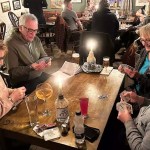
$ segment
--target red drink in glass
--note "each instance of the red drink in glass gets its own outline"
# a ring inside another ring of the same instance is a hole
[[[80,104],[81,112],[85,119],[88,115],[88,103],[89,99],[87,98],[80,98]]]

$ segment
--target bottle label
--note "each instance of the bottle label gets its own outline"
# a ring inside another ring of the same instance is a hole
[[[85,135],[83,134],[85,133],[79,134],[75,133],[75,138],[78,139],[83,139]]]
[[[62,120],[60,119],[64,120],[68,118],[67,117],[69,116],[68,110],[68,107],[64,107],[66,108],[57,108],[57,114],[56,118],[57,116],[57,120]]]

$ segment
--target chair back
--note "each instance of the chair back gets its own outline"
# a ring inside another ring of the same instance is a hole
[[[95,49],[93,49],[96,60],[97,65],[98,64],[102,64],[103,62],[103,57],[105,56],[109,56],[110,58],[110,63],[112,64],[113,59],[114,57],[113,55],[114,45],[110,36],[108,35],[110,34],[99,32],[87,31],[83,31],[85,32],[82,32],[80,40],[80,46],[79,50],[80,58],[80,65],[82,65],[87,61],[87,57],[90,50],[90,47],[87,47],[87,44],[89,41],[91,39],[97,42],[96,46],[97,45]]]
[[[4,40],[6,29],[6,25],[3,21],[1,24],[0,22],[0,39]]]
[[[19,19],[16,15],[16,14],[10,11],[9,13],[8,11],[8,16],[13,26],[14,27],[18,27],[19,25]]]
[[[0,74],[2,78],[4,81],[4,82],[8,88],[11,88],[12,87],[10,82],[10,78],[9,74],[4,72],[5,71],[0,70]]]
[[[69,34],[70,36],[69,32],[69,28],[67,24],[63,18],[63,17],[59,15],[60,16],[57,16],[55,23],[55,36],[56,44],[60,50],[66,52],[67,50],[67,48],[68,44],[67,44],[69,40]]]

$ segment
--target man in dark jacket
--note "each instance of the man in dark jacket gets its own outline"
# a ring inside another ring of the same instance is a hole
[[[108,33],[111,37],[113,41],[117,35],[117,32],[119,28],[119,23],[117,19],[117,18],[114,13],[110,12],[109,8],[109,4],[108,4],[107,0],[101,0],[99,4],[99,9],[93,14],[92,23],[92,30],[97,32],[101,32]]]
[[[23,5],[25,8],[29,8],[30,13],[35,15],[38,19],[38,23],[41,24],[46,24],[46,23],[43,13],[43,8],[47,8],[47,4],[46,0],[25,0],[23,1]]]

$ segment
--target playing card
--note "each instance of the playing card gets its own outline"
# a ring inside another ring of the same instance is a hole
[[[130,101],[130,97],[128,96],[124,96],[124,95],[127,91],[124,90],[124,91],[120,93],[120,97],[123,101],[128,102]]]
[[[133,110],[132,105],[126,102],[118,102],[116,105],[117,112],[118,111],[124,111],[127,106],[127,110],[132,114],[133,114]]]
[[[120,65],[124,68],[122,69],[128,68],[132,70],[133,72],[134,68],[126,64],[122,64]]]

